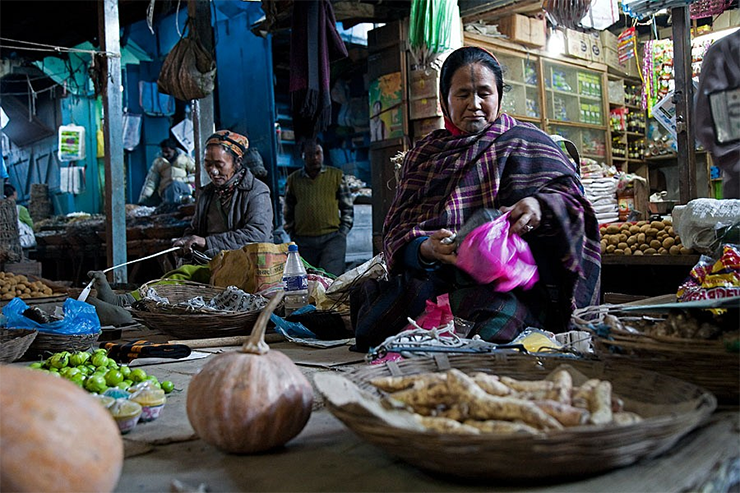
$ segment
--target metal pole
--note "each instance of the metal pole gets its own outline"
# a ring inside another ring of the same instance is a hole
[[[105,189],[106,197],[105,210],[107,219],[106,240],[108,265],[124,264],[127,260],[126,237],[125,192],[122,111],[120,40],[118,0],[103,0],[98,3],[98,25],[101,50],[109,54],[101,57],[104,77],[103,93],[105,164]],[[117,283],[127,283],[127,269],[118,269],[113,272],[113,281]]]
[[[195,145],[196,181],[196,196],[198,196],[201,188],[208,179],[203,167],[203,163],[205,148],[205,140],[214,132],[214,99],[212,93],[204,98],[191,101],[192,109],[194,140]],[[204,48],[210,53],[214,53],[213,30],[211,23],[211,13],[209,0],[188,0],[188,14],[191,19],[191,29],[195,30]]]
[[[675,86],[674,101],[676,109],[676,119],[677,141],[678,150],[677,155],[679,170],[679,201],[684,204],[697,197],[695,141],[694,116],[694,91],[691,62],[691,47],[689,6],[672,8],[674,57],[674,70]]]

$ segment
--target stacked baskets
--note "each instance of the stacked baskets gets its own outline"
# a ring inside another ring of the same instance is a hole
[[[38,334],[36,330],[18,329],[0,329],[0,363],[10,363],[19,359],[24,355],[34,341]]]
[[[0,263],[9,262],[17,262],[21,260],[22,256],[22,251],[19,236],[17,210],[15,200],[11,199],[0,199]]]

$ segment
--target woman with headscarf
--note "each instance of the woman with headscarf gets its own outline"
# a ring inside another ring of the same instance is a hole
[[[185,253],[191,253],[194,248],[212,257],[221,250],[236,250],[251,242],[272,242],[273,220],[273,211],[269,188],[262,182],[256,179],[244,163],[244,157],[249,146],[248,140],[245,136],[226,130],[220,130],[207,138],[204,165],[212,182],[201,189],[191,225],[185,232],[185,236],[175,241],[173,246],[182,246]]]
[[[501,66],[493,55],[481,48],[465,47],[455,51],[445,61],[441,71],[440,98],[446,129],[434,131],[416,145],[404,158],[398,190],[385,220],[383,231],[385,257],[391,272],[391,285],[380,286],[364,283],[358,310],[353,307],[358,349],[365,350],[403,329],[407,322],[406,317],[418,317],[424,310],[426,301],[448,292],[452,314],[473,324],[469,337],[478,334],[489,342],[509,342],[528,326],[559,332],[566,329],[573,308],[589,305],[597,299],[600,273],[599,231],[592,207],[581,191],[576,170],[552,139],[534,125],[520,122],[500,111],[503,83]],[[444,240],[459,230],[473,214],[484,208],[509,212],[510,234],[520,235],[530,246],[539,271],[540,281],[530,290],[496,291],[495,283],[480,285],[457,267],[457,245]]]

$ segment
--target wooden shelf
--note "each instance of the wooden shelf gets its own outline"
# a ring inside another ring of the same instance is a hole
[[[602,254],[602,264],[607,265],[673,265],[694,266],[698,261],[700,256],[695,254],[689,255],[663,255],[659,254],[649,255],[624,255]]]
[[[640,111],[645,111],[639,106],[634,105],[626,104],[624,106],[630,109],[632,109]]]
[[[631,159],[631,158],[627,160],[629,163],[638,164],[643,164],[645,163],[644,159]]]
[[[644,134],[637,132],[632,132],[629,131],[625,132],[627,136],[633,136],[638,137],[645,138],[645,134]]]

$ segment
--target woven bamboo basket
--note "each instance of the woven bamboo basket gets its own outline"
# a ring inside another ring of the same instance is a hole
[[[5,363],[10,363],[19,359],[24,355],[37,336],[38,332],[34,330],[22,329],[0,329],[0,362]]]
[[[26,356],[36,357],[40,356],[45,357],[51,354],[62,351],[84,351],[93,347],[99,338],[100,332],[92,334],[55,334],[39,331],[35,339],[28,349]]]
[[[318,374],[315,381],[325,397],[328,409],[359,436],[410,463],[427,471],[467,479],[529,480],[562,479],[593,475],[632,464],[639,460],[656,456],[670,449],[680,438],[706,419],[716,407],[716,400],[711,394],[696,386],[658,373],[632,369],[628,366],[612,366],[597,361],[498,353],[493,355],[438,355],[434,358],[421,358],[360,369],[344,377],[332,374]],[[375,412],[381,392],[368,383],[372,378],[442,371],[453,368],[469,373],[480,371],[522,379],[535,380],[542,379],[563,363],[588,377],[610,380],[615,391],[625,402],[625,410],[638,412],[645,420],[631,425],[589,425],[549,432],[542,435],[484,433],[477,435],[443,433],[429,430],[421,431],[395,426]],[[368,396],[374,404],[369,405],[360,403]]]
[[[593,342],[595,351],[599,358],[608,362],[614,362],[675,377],[705,388],[715,394],[720,404],[725,405],[737,406],[740,401],[740,354],[729,352],[723,341],[719,340],[688,339],[684,338],[633,333],[614,329],[609,331],[608,336],[593,334]],[[614,307],[602,306],[599,313],[585,313],[577,322],[586,330],[591,330],[585,323],[605,311],[612,314]]]
[[[261,310],[246,312],[216,311],[210,312],[197,312],[187,308],[174,306],[174,304],[192,299],[197,296],[202,296],[206,301],[223,292],[225,288],[212,286],[188,281],[180,280],[176,281],[164,281],[172,284],[159,284],[151,286],[152,282],[144,284],[140,289],[143,294],[148,287],[154,287],[159,296],[168,298],[170,304],[159,303],[149,300],[141,300],[135,303],[132,307],[133,316],[148,327],[165,333],[179,339],[191,339],[221,337],[240,335],[249,335],[258,317]]]

